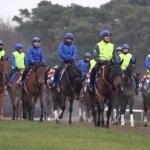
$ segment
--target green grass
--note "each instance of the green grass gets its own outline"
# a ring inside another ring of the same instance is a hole
[[[0,121],[0,150],[102,150],[110,150],[108,149],[114,150],[118,149],[119,150],[146,150],[150,148],[150,136],[148,135],[142,134],[118,132],[111,129],[107,129],[87,127],[67,126],[51,124],[46,122],[42,123],[37,122],[19,121],[8,121],[4,120],[6,121]]]

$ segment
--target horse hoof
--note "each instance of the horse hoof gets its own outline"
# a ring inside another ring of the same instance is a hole
[[[69,121],[70,126],[72,123],[72,121]]]
[[[42,124],[43,120],[44,119],[39,119],[39,123],[40,121]]]
[[[106,125],[107,130],[109,127],[109,125]]]
[[[120,124],[123,126],[126,124],[122,123]]]
[[[115,124],[115,122],[113,121],[111,121],[111,124]]]
[[[57,117],[60,119],[64,118],[63,117],[62,115]]]
[[[148,124],[144,123],[144,127],[147,127],[147,125]]]
[[[80,117],[79,122],[84,122],[83,117]]]
[[[132,122],[131,127],[134,127],[134,124]]]
[[[51,120],[49,116],[47,120],[50,121]]]

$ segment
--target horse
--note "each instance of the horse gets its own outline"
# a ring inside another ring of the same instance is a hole
[[[62,119],[63,117],[63,115],[66,107],[65,102],[68,97],[69,103],[70,101],[69,114],[69,124],[72,124],[72,117],[73,103],[74,97],[77,100],[79,100],[80,96],[80,92],[82,88],[83,87],[82,82],[83,81],[81,72],[74,63],[68,63],[66,69],[64,72],[59,83],[60,87],[60,92],[55,88],[51,88],[53,98],[54,102],[54,112],[56,122],[59,119],[57,118]],[[61,103],[59,104],[61,105],[60,108],[59,116],[58,117],[57,106],[57,102],[59,99]]]
[[[124,72],[123,74],[122,81],[124,89],[124,92],[120,94],[118,94],[118,98],[120,101],[121,106],[120,113],[120,119],[121,125],[125,125],[124,115],[126,111],[126,107],[128,103],[130,107],[130,120],[131,126],[134,126],[133,111],[134,95],[135,90],[133,89],[135,89],[133,76],[136,77],[138,77],[140,75],[136,67],[136,60],[134,61],[131,60],[128,66]]]
[[[94,122],[95,127],[101,127],[99,126],[105,127],[104,120],[104,104],[107,103],[108,107],[107,113],[107,117],[106,128],[109,128],[109,120],[111,113],[112,106],[114,101],[115,101],[117,92],[118,87],[119,88],[121,88],[122,83],[121,81],[121,77],[122,73],[121,66],[119,65],[121,65],[123,61],[119,64],[117,63],[115,63],[111,60],[106,66],[105,65],[101,71],[100,75],[98,75],[98,87],[97,85],[98,94],[99,98],[97,104],[97,111],[95,110],[96,102],[96,94],[95,92],[91,92],[89,91],[90,98],[90,102],[92,109],[93,120]],[[102,117],[100,123],[100,116]]]
[[[50,121],[50,117],[51,111],[53,104],[53,102],[51,90],[46,87],[44,89],[44,119]]]
[[[8,74],[8,57],[4,58],[3,55],[0,60],[0,120],[3,120],[4,116],[4,99],[5,85],[7,84]]]
[[[21,102],[22,95],[22,91],[21,93],[22,89],[22,86],[19,84],[17,82],[21,75],[22,71],[21,69],[18,73],[17,71],[17,74],[11,84],[12,85],[11,90],[8,91],[9,96],[11,100],[12,110],[12,120],[16,120],[14,119],[18,120],[19,113],[18,112],[20,107],[20,120],[22,120],[22,100]],[[15,101],[17,97],[17,102],[15,102]]]
[[[28,78],[28,79],[24,85],[24,88],[22,88],[22,98],[23,114],[23,119],[27,119],[27,110],[28,112],[28,120],[34,121],[34,113],[35,105],[38,99],[40,100],[41,112],[40,118],[39,121],[42,122],[43,122],[44,103],[43,102],[44,90],[44,86],[45,70],[45,65],[41,64],[38,65],[33,67],[31,72]],[[33,97],[33,101],[32,99]]]
[[[81,95],[82,95],[78,101],[79,113],[79,122],[85,122],[83,121],[90,122],[91,120],[90,121],[91,114],[91,107],[90,102],[89,95],[87,91],[85,92],[84,93],[84,89],[81,90]]]

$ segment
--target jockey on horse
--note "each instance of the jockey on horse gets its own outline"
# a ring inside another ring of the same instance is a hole
[[[120,46],[119,45],[116,49],[116,53],[117,57],[122,53],[122,47]]]
[[[111,36],[111,32],[108,30],[103,30],[100,34],[100,38],[102,39],[101,42],[97,43],[94,49],[94,60],[91,61],[91,65],[90,70],[91,70],[90,83],[90,89],[89,87],[90,92],[95,92],[94,83],[95,76],[97,71],[103,66],[101,65],[105,65],[111,60],[109,59],[113,59],[114,62],[117,63],[117,59],[116,54],[114,49],[114,45],[111,43],[110,42]],[[119,91],[122,92],[123,92],[123,88],[124,87],[120,86]]]
[[[7,56],[5,52],[5,50],[3,50],[3,45],[4,45],[2,40],[0,40],[0,60],[1,58],[2,57],[7,58]],[[9,81],[9,78],[7,76],[7,82],[6,89],[7,91],[7,87],[10,86],[11,88],[11,85]]]
[[[121,66],[121,67],[123,71],[124,72],[128,66],[130,62],[130,59],[134,64],[136,60],[133,55],[129,53],[129,48],[128,44],[123,44],[122,47],[122,53],[118,56],[118,60],[120,63],[123,59],[124,60]],[[132,76],[135,77],[133,79],[135,83],[136,87],[135,88],[135,92],[137,96],[138,94],[138,88],[139,78],[137,77]]]
[[[32,40],[32,46],[28,48],[27,53],[27,64],[28,64],[25,70],[24,71],[21,81],[23,82],[27,74],[31,67],[33,67],[35,65],[39,65],[39,63],[41,63],[45,64],[45,61],[43,53],[41,48],[40,47],[40,39],[38,37],[34,37]]]
[[[23,45],[21,44],[16,44],[15,47],[15,52],[12,53],[11,58],[12,69],[10,73],[9,74],[9,79],[11,79],[12,75],[16,72],[20,72],[18,71],[25,69],[25,67],[27,63],[27,61],[25,55],[23,51]],[[7,85],[7,89],[9,89],[12,87],[8,86]]]
[[[84,55],[84,59],[80,60],[77,64],[78,68],[79,67],[82,72],[82,78],[86,78],[88,71],[88,66],[91,58],[91,54],[88,52],[87,51]]]
[[[66,33],[64,38],[65,40],[64,42],[60,44],[59,49],[59,54],[61,58],[61,61],[59,63],[57,68],[55,72],[54,78],[54,82],[53,87],[57,88],[58,78],[59,73],[61,70],[64,64],[73,63],[74,63],[75,60],[77,56],[77,51],[76,46],[72,43],[73,39],[73,34],[71,33]],[[80,72],[82,72],[79,69],[77,70]]]
[[[150,79],[150,54],[146,57],[145,64],[147,70],[147,74],[142,77],[141,82],[139,86],[139,95],[142,96],[143,96],[143,91],[144,91],[143,87],[146,80],[149,81]],[[148,87],[146,88],[149,88],[149,84]],[[149,92],[149,91],[148,90],[148,92]]]

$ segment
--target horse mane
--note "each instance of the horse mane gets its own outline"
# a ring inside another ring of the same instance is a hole
[[[45,69],[45,65],[44,64],[40,64],[36,66],[35,65],[33,70],[36,72],[38,68],[43,66]]]

